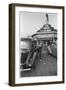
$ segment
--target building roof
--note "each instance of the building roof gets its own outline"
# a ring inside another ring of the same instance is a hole
[[[34,34],[33,33],[32,37],[39,35],[37,36],[41,35],[54,34],[56,35],[57,33],[57,29],[53,29],[55,28],[51,26],[48,22],[49,21],[48,14],[46,14],[47,19],[47,23],[45,24]],[[47,35],[46,39],[48,37]],[[52,35],[52,37],[53,37],[53,36]],[[55,36],[54,35],[54,37],[55,37]],[[39,36],[39,38],[40,38],[40,37]],[[42,38],[42,37],[41,36],[41,38]],[[44,36],[44,38],[45,38],[45,37]]]
[[[53,28],[50,24],[44,24],[46,25],[42,25],[44,26],[40,28],[37,32],[45,32],[47,31],[50,32],[48,31],[53,32],[51,31],[57,32],[57,30]]]
[[[32,41],[32,38],[27,38],[29,37],[25,38],[21,38],[21,41]]]

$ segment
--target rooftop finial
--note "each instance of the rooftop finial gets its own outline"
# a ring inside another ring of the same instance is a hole
[[[48,25],[49,19],[48,14],[46,14],[46,22]]]

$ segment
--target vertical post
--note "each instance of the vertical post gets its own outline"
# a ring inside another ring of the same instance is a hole
[[[48,24],[49,20],[48,14],[46,14],[46,24]]]
[[[46,42],[46,47],[47,45],[47,40]]]

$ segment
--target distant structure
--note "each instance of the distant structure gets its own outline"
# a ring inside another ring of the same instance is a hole
[[[46,23],[47,24],[43,25],[44,26],[40,28],[36,33],[32,35],[33,39],[36,39],[37,40],[37,44],[38,44],[42,43],[47,45],[47,44],[49,41],[52,42],[55,40],[57,40],[57,30],[53,28],[55,27],[52,27],[49,23],[49,17],[47,13],[46,15]]]
[[[47,25],[49,21],[48,14],[46,14],[47,21],[46,19],[47,22],[46,23]]]

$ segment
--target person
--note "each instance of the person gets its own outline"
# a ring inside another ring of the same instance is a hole
[[[36,57],[37,53],[36,50],[37,52],[36,45],[36,41],[33,41],[32,44],[32,46],[29,53],[27,58],[26,63],[28,67],[32,67],[34,61]]]
[[[32,66],[34,62],[35,61],[37,56],[39,56],[39,59],[41,59],[41,56],[42,44],[41,44],[37,46],[37,42],[35,40],[32,42],[32,46],[28,55],[28,57],[26,61],[27,66],[32,68]]]
[[[52,51],[50,47],[51,44],[49,40],[48,42],[48,48],[47,46],[48,50],[48,53],[52,54]]]
[[[37,48],[39,55],[38,53],[39,56],[40,61],[42,58],[41,59],[42,55],[41,57],[42,53],[42,44],[41,42],[38,46],[38,50]]]

